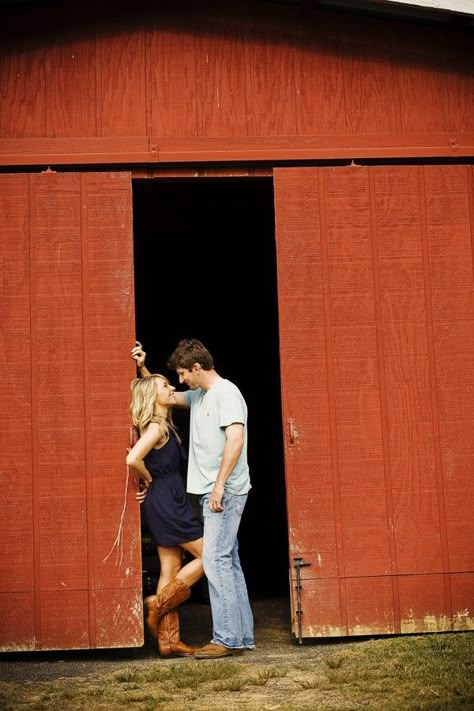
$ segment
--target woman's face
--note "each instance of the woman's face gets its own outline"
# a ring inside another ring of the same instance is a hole
[[[156,378],[156,396],[155,403],[167,407],[173,406],[176,402],[175,392],[175,388],[166,381],[161,378]]]

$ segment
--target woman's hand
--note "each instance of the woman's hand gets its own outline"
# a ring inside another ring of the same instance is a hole
[[[136,341],[136,345],[131,352],[131,356],[136,362],[137,368],[141,368],[144,367],[146,355],[146,352],[144,351],[140,342]]]
[[[148,493],[148,491],[151,485],[151,483],[147,481],[140,480],[140,488],[136,495],[136,499],[139,504],[143,503]]]

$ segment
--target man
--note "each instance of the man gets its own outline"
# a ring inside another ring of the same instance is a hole
[[[199,659],[211,659],[235,655],[246,649],[254,649],[253,620],[245,580],[239,560],[237,535],[241,518],[251,485],[247,460],[247,407],[239,388],[216,372],[212,356],[200,341],[193,339],[181,340],[168,360],[168,367],[176,371],[180,384],[188,385],[189,391],[175,393],[177,406],[191,409],[187,491],[200,496],[204,526],[203,565],[208,581],[213,624],[213,636],[212,641],[196,652],[195,657]],[[145,354],[139,342],[131,352],[143,377],[150,374],[145,365]]]

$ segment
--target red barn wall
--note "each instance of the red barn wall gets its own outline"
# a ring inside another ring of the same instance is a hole
[[[3,376],[0,385],[1,444],[0,483],[3,500],[0,509],[0,528],[2,533],[0,599],[0,651],[136,646],[143,643],[139,512],[135,497],[136,484],[125,465],[126,449],[130,441],[127,408],[129,384],[136,371],[127,354],[134,339],[133,270],[131,227],[131,182],[129,173],[94,173],[0,175],[0,295],[2,306],[0,325],[0,350],[3,362]]]
[[[276,234],[278,264],[282,405],[286,433],[285,447],[290,560],[301,558],[308,565],[301,570],[302,633],[303,637],[421,632],[474,629],[474,569],[471,479],[474,465],[473,430],[474,336],[472,235],[473,166],[427,166],[319,167],[278,168],[275,172]],[[293,570],[293,607],[296,611],[296,574]]]
[[[263,3],[255,10],[252,3],[187,3],[180,0],[169,5],[138,2],[129,7],[88,5],[29,8],[4,13],[0,77],[0,162],[18,164],[50,162],[155,162],[188,160],[257,159],[401,155],[471,155],[474,139],[472,32],[458,25],[426,24],[323,10]]]

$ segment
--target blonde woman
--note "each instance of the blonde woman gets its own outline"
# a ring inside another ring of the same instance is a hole
[[[160,574],[156,594],[145,599],[147,610],[147,624],[151,632],[158,641],[158,648],[161,655],[176,654],[182,656],[191,656],[196,651],[180,640],[178,615],[176,607],[190,597],[190,587],[203,576],[202,556],[203,532],[201,523],[194,517],[190,500],[185,491],[183,476],[186,471],[186,454],[172,422],[171,411],[176,402],[175,389],[164,376],[155,374],[132,381],[131,387],[130,410],[132,421],[141,437],[127,455],[127,465],[137,473],[147,491],[143,504],[143,512],[151,534],[157,546],[160,565]],[[182,549],[187,551],[195,558],[182,567]]]

